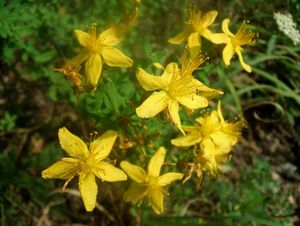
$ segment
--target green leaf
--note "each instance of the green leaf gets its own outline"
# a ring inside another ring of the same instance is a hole
[[[272,35],[267,44],[267,49],[266,54],[269,55],[274,51],[276,43],[277,37],[276,35]]]
[[[51,50],[46,52],[45,52],[34,56],[34,60],[38,63],[44,63],[49,61],[55,57],[57,53],[56,52],[55,50]]]
[[[109,99],[111,105],[116,112],[119,113],[119,108],[121,104],[120,99],[120,97],[115,85],[113,82],[108,82],[103,86],[105,94],[106,94],[107,99],[106,100],[106,104]]]

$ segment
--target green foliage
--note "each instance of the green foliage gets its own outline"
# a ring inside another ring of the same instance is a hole
[[[17,118],[17,116],[16,115],[12,115],[8,112],[4,112],[4,114],[3,118],[0,118],[0,131],[5,132],[9,132],[13,129],[14,129],[16,124],[15,123],[15,122]]]
[[[292,16],[293,14],[293,19],[295,20],[298,25],[298,29],[299,27],[300,21],[300,17],[299,13],[300,9],[300,5],[299,1],[295,0],[288,0],[289,7],[289,11],[290,9]]]

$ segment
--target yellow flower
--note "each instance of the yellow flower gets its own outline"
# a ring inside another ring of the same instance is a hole
[[[239,29],[238,30],[235,35],[229,31],[229,24],[230,20],[228,18],[223,20],[222,25],[222,29],[224,33],[228,36],[229,40],[226,44],[226,45],[223,51],[223,60],[226,66],[230,65],[230,61],[236,52],[238,56],[240,63],[244,70],[250,73],[252,70],[251,66],[250,66],[244,62],[242,55],[243,48],[241,47],[244,45],[254,45],[255,41],[254,42],[254,38],[256,34],[252,32],[246,28],[246,22],[243,22]]]
[[[208,116],[196,118],[196,122],[200,125],[192,126],[182,126],[183,130],[188,133],[187,135],[171,140],[171,143],[176,146],[180,146],[185,147],[192,146],[199,143],[205,143],[210,142],[214,144],[219,146],[230,147],[236,144],[238,140],[241,135],[241,129],[246,126],[242,121],[230,122],[226,122],[223,117],[221,109],[221,101],[218,102],[218,107],[217,111],[212,111]]]
[[[156,153],[154,154],[149,163],[147,173],[140,167],[132,164],[126,161],[121,161],[121,168],[126,172],[129,177],[137,183],[129,188],[124,194],[123,198],[125,202],[137,202],[141,203],[145,197],[148,197],[151,205],[156,214],[160,214],[163,213],[163,194],[166,193],[162,187],[167,185],[176,180],[180,180],[183,178],[183,174],[174,172],[170,173],[166,173],[160,176],[161,165],[163,165],[166,152],[165,147],[160,147]]]
[[[213,24],[218,13],[217,11],[213,10],[203,14],[196,6],[191,6],[188,10],[188,18],[187,24],[184,30],[175,36],[169,39],[168,42],[172,44],[179,44],[187,40],[190,51],[192,56],[198,53],[201,48],[201,42],[200,35],[207,39],[216,44],[219,44],[228,42],[228,39],[226,35],[222,33],[213,33],[207,28]]]
[[[164,70],[162,76],[155,76],[148,73],[139,67],[136,75],[139,82],[144,89],[148,91],[155,90],[162,90],[160,91],[156,91],[141,104],[136,110],[137,115],[142,118],[150,118],[167,108],[171,121],[183,132],[181,128],[181,123],[178,111],[179,111],[179,104],[183,105],[185,108],[192,110],[200,108],[204,108],[208,106],[208,98],[212,98],[223,93],[220,91],[209,88],[192,76],[192,72],[197,69],[204,59],[203,56],[199,55],[191,59],[184,56],[181,69],[179,69],[178,65],[173,62],[168,64]]]
[[[204,170],[208,170],[212,174],[216,174],[219,168],[218,165],[223,162],[230,158],[228,154],[231,150],[232,146],[236,144],[238,140],[241,135],[241,131],[245,124],[241,121],[238,121],[230,123],[225,121],[222,114],[221,107],[221,102],[219,102],[217,111],[210,112],[212,113],[205,117],[200,117],[196,119],[199,125],[193,126],[182,126],[183,130],[188,133],[186,136],[181,137],[171,140],[171,143],[176,146],[186,147],[195,145],[200,143],[200,150],[198,155],[196,159],[200,163]]]
[[[95,176],[101,179],[101,181],[106,181],[111,182],[127,180],[126,174],[121,170],[115,167],[107,161],[105,160],[109,154],[118,134],[114,131],[108,131],[91,143],[88,148],[86,144],[78,137],[69,132],[64,126],[63,128],[59,129],[58,135],[61,146],[70,156],[63,158],[42,172],[42,177],[46,179],[53,178],[66,180],[63,190],[67,185],[75,176],[79,176],[79,188],[86,211],[92,211],[95,207],[98,188],[95,180]]]
[[[214,176],[218,175],[223,171],[223,167],[225,163],[231,159],[231,156],[227,149],[224,150],[222,147],[218,146],[214,146],[208,147],[206,145],[205,149],[199,150],[195,159],[195,164],[199,165],[203,171],[205,171]]]
[[[89,89],[95,89],[100,77],[102,69],[103,61],[109,66],[116,67],[128,67],[132,66],[133,61],[116,48],[114,47],[119,44],[123,37],[135,20],[137,16],[138,12],[137,7],[133,12],[133,13],[124,17],[119,24],[117,24],[109,28],[98,35],[96,31],[96,24],[92,24],[90,31],[88,33],[81,30],[75,30],[76,35],[79,43],[84,49],[76,56],[72,59],[69,60],[63,68],[74,67],[78,73],[80,69],[80,65],[85,62],[85,73],[87,86],[88,85],[92,87]]]

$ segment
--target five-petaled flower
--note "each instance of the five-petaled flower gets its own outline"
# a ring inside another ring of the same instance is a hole
[[[198,153],[195,161],[201,163],[201,167],[206,170],[212,174],[217,174],[219,170],[219,165],[229,159],[229,154],[232,148],[232,146],[236,144],[241,134],[241,130],[246,125],[240,120],[233,122],[226,122],[223,117],[221,110],[221,102],[219,102],[217,111],[212,111],[210,115],[204,117],[200,117],[195,120],[199,123],[199,125],[193,126],[182,126],[183,130],[188,133],[187,135],[182,137],[176,138],[171,140],[171,143],[176,146],[187,147],[195,145],[200,143],[200,149]]]
[[[237,54],[239,59],[240,63],[244,70],[251,74],[252,70],[251,66],[250,66],[244,62],[242,55],[243,48],[241,47],[244,45],[254,45],[255,41],[254,42],[254,38],[257,34],[247,29],[246,21],[245,23],[244,21],[238,30],[234,35],[229,29],[229,24],[230,20],[227,18],[223,20],[222,25],[222,29],[224,33],[228,36],[229,40],[226,44],[226,45],[223,51],[223,60],[226,66],[230,65],[230,62],[235,53]]]
[[[215,9],[206,13],[202,13],[196,6],[192,5],[188,10],[188,18],[187,24],[184,30],[175,36],[169,39],[168,42],[172,44],[179,44],[187,40],[189,49],[192,57],[196,55],[200,51],[201,47],[201,41],[200,37],[202,36],[215,44],[219,44],[228,42],[228,38],[225,34],[221,33],[213,33],[207,28],[213,24],[218,13]]]
[[[208,99],[223,93],[220,91],[209,88],[192,76],[192,72],[197,69],[204,59],[202,55],[192,58],[188,58],[184,53],[182,59],[181,65],[182,64],[181,68],[178,67],[177,63],[173,62],[168,64],[164,70],[162,76],[155,76],[150,74],[139,68],[136,75],[139,82],[144,89],[148,91],[155,90],[162,90],[158,92],[156,91],[141,104],[136,110],[137,115],[142,118],[150,118],[167,108],[168,110],[168,114],[172,122],[184,133],[181,128],[181,121],[179,115],[179,103],[190,110],[208,107]]]
[[[92,141],[88,148],[86,144],[78,137],[71,133],[64,127],[59,130],[58,135],[61,146],[71,157],[65,157],[60,160],[42,172],[42,175],[44,179],[54,178],[66,180],[63,190],[67,185],[75,176],[79,176],[79,189],[86,210],[91,211],[95,208],[98,189],[95,176],[99,178],[103,181],[111,182],[127,180],[127,175],[121,170],[115,167],[106,160],[117,137],[117,133],[114,131],[106,131],[103,135]]]
[[[119,24],[117,24],[109,28],[98,35],[96,31],[96,24],[92,24],[91,28],[89,32],[85,32],[81,30],[75,30],[76,35],[79,43],[84,49],[76,56],[68,61],[67,62],[62,69],[58,69],[62,72],[67,76],[69,75],[68,71],[73,67],[73,73],[78,73],[81,67],[80,65],[85,62],[84,68],[85,70],[85,86],[93,90],[95,89],[100,78],[102,70],[103,60],[108,66],[117,67],[132,67],[133,60],[125,55],[115,47],[118,43],[119,44],[127,30],[131,27],[137,16],[138,12],[137,7],[131,14],[124,17]]]
[[[147,174],[144,169],[138,166],[132,164],[126,161],[122,161],[120,165],[122,169],[126,172],[129,177],[137,183],[133,185],[125,192],[123,197],[125,202],[136,202],[141,203],[145,197],[149,197],[148,198],[153,209],[157,214],[163,214],[163,196],[166,191],[162,188],[167,185],[176,180],[180,180],[183,178],[183,174],[174,172],[164,174],[160,176],[160,171],[162,166],[164,162],[166,151],[164,147],[160,147],[156,153],[152,157],[148,165]]]

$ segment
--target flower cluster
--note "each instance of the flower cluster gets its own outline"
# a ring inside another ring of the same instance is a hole
[[[178,173],[169,173],[159,176],[161,168],[164,162],[166,151],[164,147],[160,147],[150,160],[148,167],[148,174],[146,175],[145,171],[138,166],[133,165],[126,161],[121,162],[121,166],[125,173],[120,169],[111,164],[108,158],[114,143],[117,137],[117,132],[113,131],[108,131],[93,141],[88,146],[78,137],[70,132],[64,127],[59,130],[58,135],[61,146],[70,156],[63,158],[42,172],[42,177],[46,179],[54,178],[66,180],[62,190],[64,190],[68,184],[76,175],[80,178],[78,184],[80,192],[86,211],[91,211],[95,208],[98,189],[95,177],[99,178],[101,181],[112,182],[127,180],[127,175],[139,184],[130,188],[124,195],[124,201],[142,201],[147,195],[155,212],[160,215],[163,211],[163,191],[162,187],[167,185],[176,180],[181,180],[184,174]]]
[[[183,31],[172,38],[169,39],[169,43],[174,44],[179,44],[187,40],[189,49],[192,56],[196,55],[201,49],[201,41],[200,36],[202,36],[213,43],[218,44],[225,44],[223,51],[223,60],[225,65],[228,66],[230,65],[230,61],[235,53],[236,55],[237,53],[240,63],[244,70],[250,73],[252,70],[251,66],[247,65],[243,60],[242,53],[243,49],[242,46],[247,45],[254,45],[254,40],[255,34],[246,28],[246,22],[243,23],[234,35],[229,29],[229,18],[224,19],[222,23],[222,27],[223,33],[214,33],[207,28],[213,24],[217,16],[217,11],[213,10],[203,14],[197,7],[191,6],[188,11],[188,15],[189,19],[185,28]]]
[[[230,159],[230,153],[232,146],[236,144],[238,140],[241,135],[241,131],[245,124],[240,120],[233,122],[226,122],[223,117],[221,109],[221,102],[219,102],[217,111],[212,111],[208,116],[196,118],[197,125],[193,126],[182,126],[182,129],[188,134],[185,136],[170,140],[172,144],[179,147],[187,147],[195,145],[198,145],[197,150],[195,161],[196,163],[200,163],[201,168],[206,171],[213,175],[219,174],[223,163]]]
[[[189,19],[183,32],[168,40],[173,44],[178,44],[187,40],[188,46],[180,58],[180,64],[173,62],[168,63],[165,67],[157,63],[153,64],[163,70],[162,75],[153,75],[141,68],[137,68],[136,77],[141,86],[147,91],[154,91],[136,110],[136,114],[141,118],[151,118],[162,112],[166,113],[170,121],[182,132],[183,136],[170,140],[173,145],[179,147],[185,147],[196,146],[195,159],[190,164],[190,173],[184,181],[188,180],[194,170],[198,178],[202,177],[202,171],[206,171],[211,175],[217,175],[221,173],[223,164],[230,159],[232,147],[239,141],[244,123],[240,120],[229,122],[224,120],[221,109],[221,102],[219,101],[217,110],[212,112],[208,115],[197,118],[194,125],[181,125],[180,106],[190,111],[209,107],[209,100],[224,93],[221,91],[208,87],[196,78],[193,74],[207,58],[201,52],[201,36],[216,44],[224,44],[223,57],[225,65],[229,65],[234,54],[238,55],[241,65],[246,71],[251,72],[251,67],[243,61],[241,45],[253,45],[254,34],[246,29],[246,23],[242,24],[236,34],[231,33],[229,29],[229,19],[224,19],[222,25],[223,33],[213,33],[209,28],[215,20],[217,12],[213,10],[204,14],[195,7],[190,7],[189,12]],[[147,172],[142,168],[125,160],[120,163],[121,170],[115,166],[116,162],[112,161],[108,158],[117,137],[117,132],[109,130],[88,144],[64,128],[60,128],[58,134],[60,144],[69,156],[63,158],[42,172],[42,178],[55,178],[65,180],[64,189],[73,178],[79,176],[78,184],[81,196],[86,210],[91,211],[95,208],[98,189],[96,177],[102,181],[109,182],[123,181],[127,180],[127,176],[133,180],[134,184],[125,192],[123,197],[125,202],[134,202],[139,204],[147,197],[155,213],[159,214],[163,213],[163,198],[167,191],[163,188],[172,182],[183,178],[185,174],[178,172],[169,172],[161,175],[161,171],[167,151],[164,147],[159,147],[149,161]],[[103,63],[113,67],[130,67],[134,62],[115,47],[136,20],[138,10],[136,8],[131,14],[124,17],[119,24],[113,26],[98,35],[94,23],[89,32],[75,30],[79,44],[84,48],[78,55],[66,62],[64,66],[59,69],[74,86],[77,92],[95,90],[101,75]],[[80,74],[82,65],[84,65],[84,75]]]

